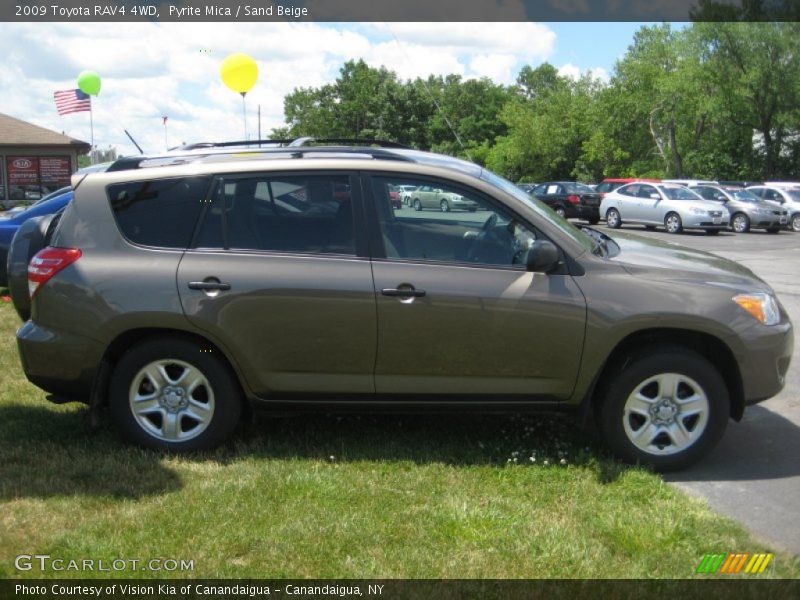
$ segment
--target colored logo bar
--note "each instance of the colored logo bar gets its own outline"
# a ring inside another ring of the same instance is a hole
[[[745,553],[729,553],[727,554],[706,554],[697,568],[696,573],[699,574],[760,574],[764,572],[773,558],[773,554],[769,553],[757,553],[753,554]]]

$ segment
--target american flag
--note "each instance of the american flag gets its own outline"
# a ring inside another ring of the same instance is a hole
[[[73,89],[54,92],[54,96],[55,102],[59,115],[63,115],[76,112],[91,111],[91,97],[79,89]]]

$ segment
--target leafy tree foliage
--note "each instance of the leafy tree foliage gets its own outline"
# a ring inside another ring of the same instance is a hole
[[[538,181],[556,179],[598,180],[610,176],[661,176],[733,179],[799,178],[800,166],[800,24],[795,22],[729,23],[696,23],[676,29],[667,24],[640,28],[626,54],[619,60],[609,81],[602,81],[587,74],[577,79],[562,76],[553,65],[523,66],[514,85],[500,86],[487,79],[465,79],[457,74],[402,81],[394,72],[358,61],[345,62],[335,81],[317,88],[296,89],[283,100],[287,127],[272,131],[275,138],[300,136],[382,138],[444,153],[467,157],[514,180]],[[768,17],[774,6],[761,0],[746,0],[728,19]],[[700,1],[696,14],[714,16],[732,10],[726,3]]]

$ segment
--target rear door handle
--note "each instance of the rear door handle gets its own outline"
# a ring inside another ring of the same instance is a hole
[[[409,298],[414,297],[424,297],[427,293],[423,290],[411,288],[384,288],[381,292],[384,296]]]
[[[212,291],[226,291],[231,289],[231,285],[228,283],[209,281],[194,281],[188,283],[188,287],[193,290]]]

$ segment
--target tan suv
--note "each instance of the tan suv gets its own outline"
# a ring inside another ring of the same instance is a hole
[[[474,410],[573,409],[578,417],[593,414],[607,443],[620,457],[666,470],[687,466],[708,452],[721,437],[729,418],[740,419],[747,405],[767,399],[782,390],[793,347],[793,327],[771,288],[744,267],[716,256],[616,232],[612,238],[590,228],[575,228],[511,183],[472,163],[408,149],[313,145],[307,140],[288,148],[187,148],[162,156],[120,160],[107,171],[74,180],[75,198],[56,224],[22,232],[12,245],[9,271],[15,304],[30,301],[30,318],[16,333],[26,377],[61,400],[77,400],[108,409],[125,437],[144,446],[182,450],[212,447],[231,437],[246,405]],[[405,186],[434,189],[472,203],[474,212],[421,212],[392,209],[389,193]],[[27,265],[26,253],[48,243]]]

